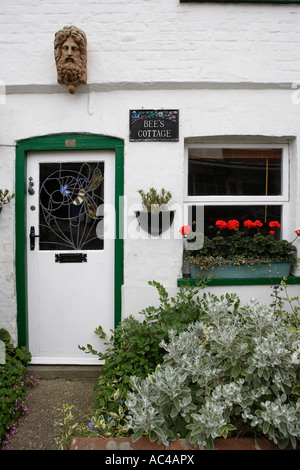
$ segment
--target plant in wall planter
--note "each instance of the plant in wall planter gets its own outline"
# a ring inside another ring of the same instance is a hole
[[[201,248],[193,247],[194,240],[198,236],[191,231],[187,236],[187,242],[185,250],[186,257],[190,270],[190,276],[194,279],[208,275],[214,279],[239,278],[275,278],[288,276],[292,267],[296,262],[296,248],[293,244],[300,234],[299,230],[295,230],[296,236],[292,243],[278,238],[280,225],[278,221],[272,221],[265,223],[258,220],[254,221],[249,220],[241,221],[232,219],[227,221],[219,220],[215,221],[215,234],[211,237],[205,237]]]
[[[170,227],[174,219],[174,211],[168,209],[168,204],[172,197],[171,193],[163,188],[159,192],[153,187],[147,192],[141,189],[138,192],[142,199],[143,210],[139,211],[136,211],[136,216],[141,227],[151,235],[159,235]]]
[[[4,190],[0,189],[0,212],[1,212],[4,205],[10,203],[11,201],[14,197],[14,192],[12,195],[7,188]]]

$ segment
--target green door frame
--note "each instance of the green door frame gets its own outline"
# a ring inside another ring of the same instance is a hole
[[[116,222],[115,245],[115,277],[114,281],[115,303],[115,327],[121,320],[121,290],[123,283],[123,212],[122,197],[124,194],[124,142],[122,139],[111,137],[92,134],[68,133],[43,136],[21,140],[17,142],[16,147],[15,181],[16,231],[16,275],[17,309],[18,342],[19,346],[28,346],[28,322],[27,299],[27,266],[26,245],[27,238],[26,207],[26,196],[28,184],[27,173],[27,152],[42,151],[54,151],[56,150],[69,152],[73,150],[115,150],[115,206]]]

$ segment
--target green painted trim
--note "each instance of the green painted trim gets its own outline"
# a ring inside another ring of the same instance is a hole
[[[27,268],[26,245],[27,234],[26,233],[26,201],[27,179],[26,170],[27,156],[27,152],[38,151],[53,151],[60,150],[64,151],[81,150],[106,150],[111,149],[115,151],[115,187],[116,221],[115,256],[115,327],[121,320],[121,291],[123,283],[123,239],[122,232],[123,214],[120,202],[124,195],[124,140],[117,138],[92,134],[66,133],[31,138],[18,141],[16,145],[16,159],[15,170],[16,182],[15,186],[16,226],[16,277],[18,342],[19,346],[28,346],[28,321],[27,298]],[[76,140],[76,147],[66,147],[66,140]]]
[[[27,263],[26,248],[26,213],[25,209],[26,205],[25,189],[26,173],[26,167],[24,164],[23,152],[17,146],[16,151],[16,159],[15,170],[16,174],[15,181],[15,220],[16,242],[15,247],[16,257],[15,261],[16,271],[16,282],[17,304],[17,318],[18,340],[19,346],[28,346],[28,332],[27,309],[27,274],[26,267]]]
[[[207,282],[207,286],[227,286],[256,285],[276,285],[281,284],[282,278],[263,278],[257,279],[259,278],[247,279],[213,279]],[[192,286],[197,284],[197,280],[189,278],[181,278],[177,280],[177,287],[183,286],[187,284]],[[294,276],[289,276],[286,280],[287,285],[291,285],[300,284],[300,277]]]
[[[123,229],[124,225],[123,221],[124,217],[123,204],[122,204],[124,193],[124,146],[120,146],[115,149],[115,200],[116,222],[115,251],[115,328],[121,321],[122,293],[121,291],[123,283],[124,261],[124,244]]]

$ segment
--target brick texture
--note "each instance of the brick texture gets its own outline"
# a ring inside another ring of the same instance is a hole
[[[134,443],[131,438],[116,438],[112,439],[106,438],[82,438],[73,438],[71,443],[70,450],[105,450],[109,451],[122,450],[165,450],[164,446],[157,443],[156,442],[152,443],[149,439],[145,438],[140,438]]]
[[[151,442],[148,438],[140,438],[134,443],[131,438],[116,438],[112,439],[108,438],[84,438],[76,437],[72,439],[70,450],[104,450],[108,451],[121,450],[156,450],[161,451],[165,450],[176,451],[196,451],[200,449],[189,444],[182,438],[170,443],[169,447],[166,447],[155,442]],[[235,438],[221,439],[217,438],[214,442],[214,450],[248,450],[281,450],[274,443],[264,439],[241,438],[237,439]],[[290,444],[285,450],[294,450]]]
[[[273,442],[266,439],[260,438],[255,441],[257,451],[258,450],[264,450],[262,451],[269,450],[280,450],[278,446]],[[291,444],[289,444],[284,450],[294,450]]]
[[[298,78],[300,70],[299,49],[296,45],[300,40],[300,11],[298,5],[232,4],[180,4],[178,0],[108,0],[76,2],[55,0],[47,2],[43,0],[13,0],[2,0],[0,6],[0,58],[5,67],[0,78],[10,84],[56,83],[56,73],[53,52],[54,33],[65,25],[74,24],[86,32],[88,40],[88,83],[147,81],[244,81],[273,82],[292,81]]]

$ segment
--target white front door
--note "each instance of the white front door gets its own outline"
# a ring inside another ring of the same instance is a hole
[[[27,264],[29,349],[32,355],[32,363],[47,364],[99,364],[97,356],[85,353],[77,347],[90,344],[97,350],[103,350],[103,346],[93,330],[100,324],[108,334],[114,327],[114,258],[115,156],[113,151],[81,151],[73,150],[68,152],[32,152],[27,155],[27,174],[29,186],[27,196]],[[30,188],[30,181],[34,184]]]

